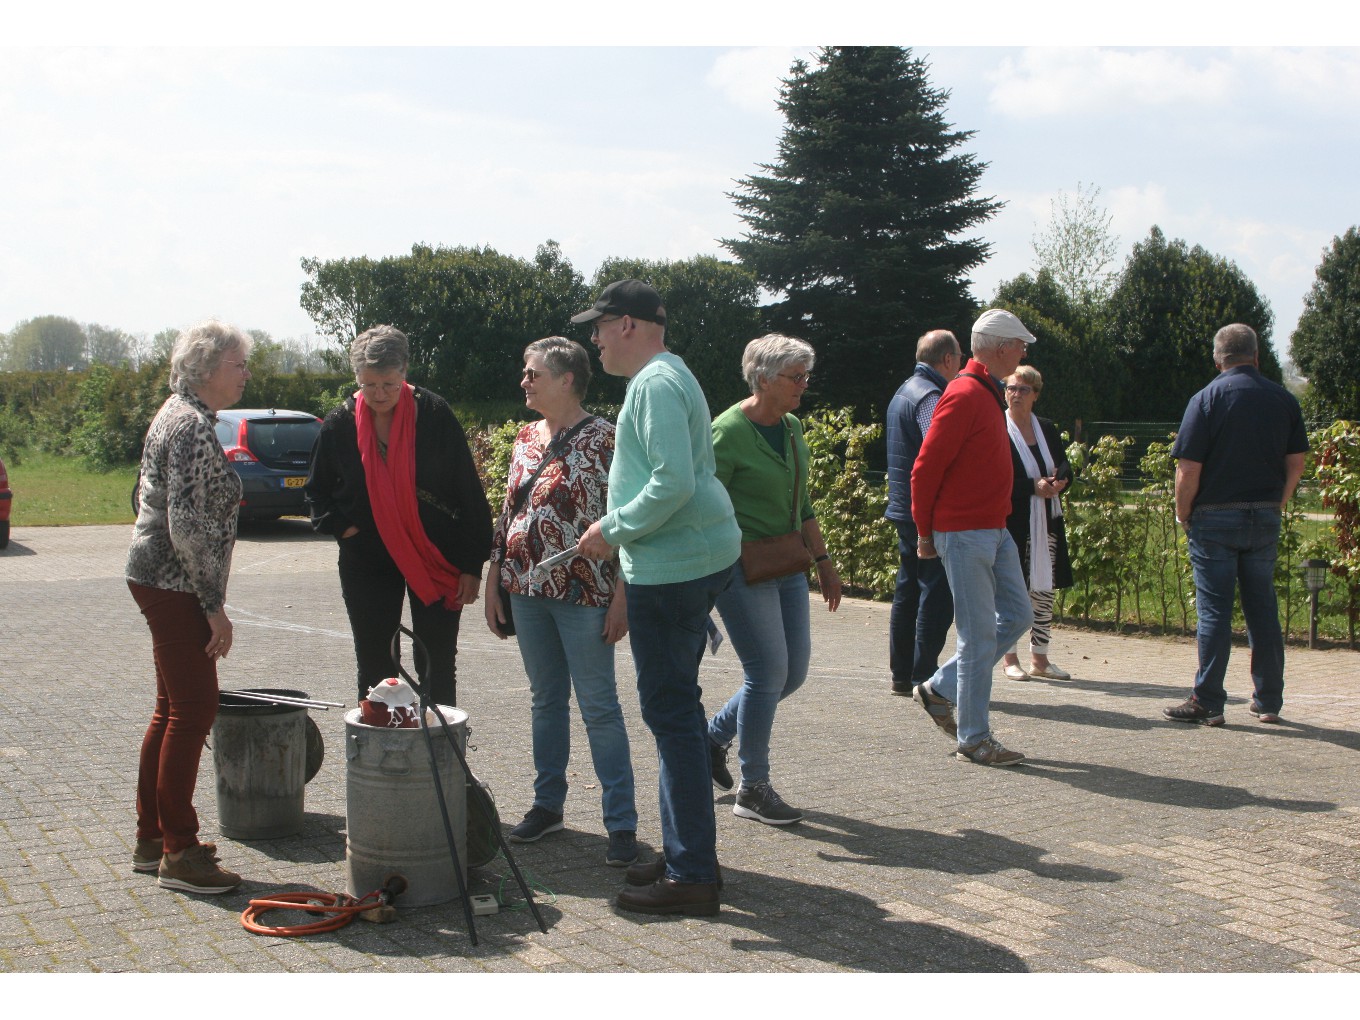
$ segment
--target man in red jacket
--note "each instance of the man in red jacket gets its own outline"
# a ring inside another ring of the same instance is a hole
[[[985,765],[1012,765],[1024,759],[1023,753],[1006,749],[992,735],[989,724],[989,704],[994,664],[1032,625],[1032,609],[1014,541],[1006,528],[1013,479],[1002,384],[1016,369],[1035,338],[1011,312],[993,308],[983,313],[972,327],[972,357],[942,394],[911,475],[913,517],[918,531],[918,559],[941,558],[955,602],[956,652],[930,679],[914,688],[913,697],[948,736],[958,739],[957,758]],[[958,707],[958,720],[955,724],[951,702]]]

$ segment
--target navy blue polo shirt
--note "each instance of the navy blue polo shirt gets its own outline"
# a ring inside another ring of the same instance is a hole
[[[1253,365],[1239,365],[1225,370],[1190,400],[1172,450],[1173,457],[1199,462],[1203,465],[1194,507],[1236,504],[1279,504],[1284,496],[1286,455],[1308,451],[1308,441],[1299,403],[1285,388],[1264,378]]]

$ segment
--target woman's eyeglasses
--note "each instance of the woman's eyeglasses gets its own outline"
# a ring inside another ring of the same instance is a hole
[[[1009,393],[1013,393],[1019,396],[1022,396],[1037,392],[1034,388],[1028,385],[1006,384],[1004,389]]]
[[[811,372],[801,372],[803,373],[791,374],[778,373],[779,377],[793,382],[798,385],[810,384],[812,377]]]

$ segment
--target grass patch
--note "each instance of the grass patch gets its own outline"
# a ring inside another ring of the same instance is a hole
[[[17,461],[6,461],[13,493],[12,525],[16,527],[131,524],[134,519],[130,502],[130,494],[139,470],[136,464],[104,471],[91,469],[82,458],[57,456],[49,453],[25,451]]]

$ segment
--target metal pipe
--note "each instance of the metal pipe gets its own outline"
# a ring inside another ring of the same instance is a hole
[[[327,710],[332,707],[339,708],[345,707],[343,703],[326,702],[278,695],[272,695],[243,691],[222,691],[220,694],[278,704]]]

